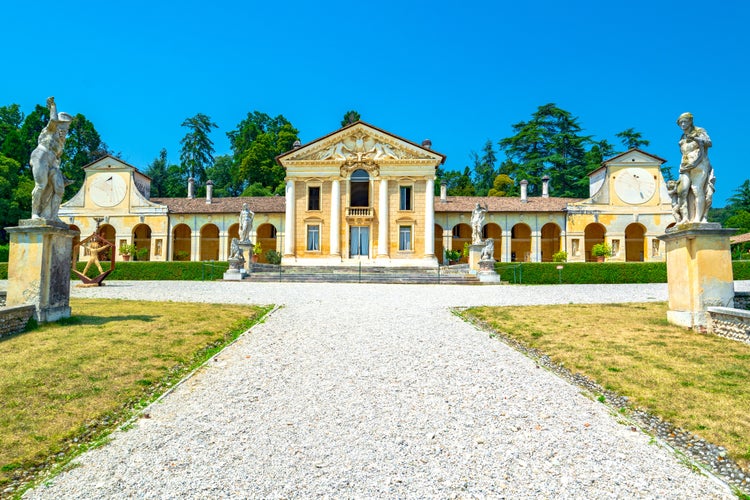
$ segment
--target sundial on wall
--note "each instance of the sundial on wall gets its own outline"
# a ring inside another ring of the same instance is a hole
[[[125,181],[120,176],[111,174],[98,175],[91,183],[89,189],[89,193],[92,201],[96,204],[102,207],[112,207],[120,203],[124,198],[126,191]]]
[[[614,185],[615,191],[620,199],[624,202],[630,204],[641,204],[646,202],[652,198],[656,190],[656,183],[653,175],[643,168],[633,167],[624,169],[620,171],[615,180]]]

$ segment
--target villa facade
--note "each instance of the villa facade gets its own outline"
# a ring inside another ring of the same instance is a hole
[[[582,199],[552,197],[546,179],[541,197],[528,197],[523,182],[520,197],[449,197],[435,182],[436,168],[444,163],[445,156],[432,150],[429,140],[417,144],[363,122],[357,122],[305,145],[296,144],[294,149],[276,158],[287,172],[285,196],[214,198],[209,181],[206,198],[150,198],[150,179],[133,166],[109,155],[85,167],[86,178],[80,191],[60,208],[60,217],[85,238],[96,229],[114,245],[135,244],[144,260],[227,260],[231,239],[239,236],[238,216],[244,202],[255,214],[252,241],[262,247],[261,262],[269,249],[283,255],[282,265],[329,265],[436,266],[444,261],[444,249],[462,250],[471,239],[471,213],[477,203],[488,209],[482,236],[495,240],[495,259],[504,262],[548,262],[556,252],[567,251],[569,261],[591,261],[591,246],[604,240],[612,246],[614,261],[664,261],[658,238],[673,221],[670,200],[660,168],[664,160],[635,148],[608,160],[590,175],[590,198]]]

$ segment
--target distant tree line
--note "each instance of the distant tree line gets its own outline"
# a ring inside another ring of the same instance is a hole
[[[543,176],[550,176],[550,196],[584,198],[588,196],[589,183],[588,174],[600,166],[603,160],[627,149],[649,146],[649,141],[631,127],[615,135],[621,142],[621,148],[585,134],[579,118],[549,102],[538,107],[529,119],[512,125],[513,134],[496,142],[488,139],[479,152],[470,152],[471,164],[460,170],[437,169],[436,194],[442,181],[446,183],[449,196],[519,196],[519,181],[527,179],[529,196],[540,196]],[[291,150],[300,133],[283,115],[273,117],[257,110],[249,113],[233,130],[226,133],[231,145],[231,154],[216,156],[211,134],[217,126],[208,115],[199,113],[184,120],[181,125],[187,131],[181,142],[178,162],[172,163],[165,148],[147,167],[145,172],[151,179],[151,197],[184,197],[187,193],[187,180],[191,177],[196,181],[196,195],[204,195],[206,180],[214,182],[214,196],[270,196],[284,194],[284,169],[275,162],[276,156]],[[48,109],[38,104],[29,115],[24,115],[17,104],[0,107],[0,227],[16,225],[19,218],[29,218],[33,181],[28,163],[39,134],[49,119]],[[64,175],[73,182],[65,191],[68,198],[80,190],[84,177],[83,166],[107,154],[114,154],[102,140],[92,123],[79,113],[72,122],[61,164]],[[750,228],[750,180],[744,182],[729,201],[728,208],[712,210],[712,219]],[[354,123],[361,118],[357,111],[349,110],[339,124],[343,127]],[[671,178],[670,170],[664,169],[665,178]],[[0,239],[6,241],[4,231]]]

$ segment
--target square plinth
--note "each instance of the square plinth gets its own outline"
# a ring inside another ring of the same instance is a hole
[[[6,304],[10,306],[29,304],[36,306],[34,317],[39,322],[47,322],[69,317],[71,313],[69,305],[72,250],[73,239],[77,232],[57,225],[46,224],[42,221],[33,220],[27,221],[21,220],[19,226],[5,228],[10,237],[10,247],[8,269],[8,286]]]
[[[666,243],[669,308],[667,316],[670,323],[689,328],[703,329],[708,325],[707,307],[733,307],[734,287],[729,237],[735,232],[731,229],[724,229],[718,224],[684,224],[658,238]]]

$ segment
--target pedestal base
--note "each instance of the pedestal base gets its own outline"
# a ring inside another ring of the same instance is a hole
[[[8,268],[8,287],[6,305],[13,306],[32,303],[36,309],[33,317],[40,323],[53,321],[71,316],[71,310],[69,306],[72,250],[72,242],[77,232],[57,224],[53,225],[41,219],[19,220],[19,226],[5,228],[10,237],[10,248]]]
[[[246,275],[250,274],[252,267],[251,265],[252,263],[253,252],[255,245],[248,241],[243,242],[239,242],[238,244],[240,248],[243,252],[245,260],[243,269]]]
[[[669,307],[667,318],[669,322],[679,326],[701,330],[707,328],[708,324],[707,308],[712,306],[733,307],[734,287],[729,237],[735,232],[731,229],[722,229],[718,223],[689,223],[680,225],[658,238],[666,243]]]
[[[477,275],[480,282],[485,283],[500,283],[500,275],[496,272],[494,267],[495,261],[493,260],[480,260],[479,265],[479,271]]]
[[[482,252],[486,245],[485,243],[481,243],[477,244],[473,244],[469,246],[469,253],[468,260],[470,272],[475,275],[479,270],[479,265],[481,258]]]

